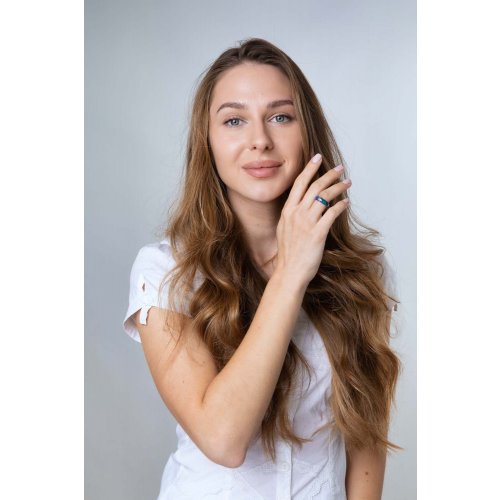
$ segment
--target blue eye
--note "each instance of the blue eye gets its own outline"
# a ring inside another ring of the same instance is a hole
[[[235,121],[240,121],[241,119],[237,117],[233,117],[231,118],[230,118],[224,122],[224,125],[226,125],[230,128],[234,128],[235,127],[239,125],[231,125],[228,123],[237,120]],[[285,114],[278,114],[280,115],[276,115],[272,118],[283,117],[285,117],[287,120],[284,121],[282,120],[277,121],[277,123],[287,123],[287,122],[292,120],[292,119],[289,115]]]
[[[291,117],[285,114],[279,114],[281,115],[277,115],[273,118],[282,117],[284,117],[288,119],[289,122],[291,119]],[[286,121],[278,121],[278,123],[286,123]]]
[[[224,122],[224,124],[228,124],[230,122],[234,120],[240,120],[239,118],[233,117],[235,118],[231,118]],[[232,125],[229,126],[232,127]]]

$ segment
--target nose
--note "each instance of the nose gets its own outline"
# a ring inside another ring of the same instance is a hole
[[[273,143],[272,138],[269,132],[263,124],[257,122],[251,127],[249,127],[249,131],[250,135],[249,140],[249,144],[251,145],[251,149],[260,149],[258,150],[273,149]]]

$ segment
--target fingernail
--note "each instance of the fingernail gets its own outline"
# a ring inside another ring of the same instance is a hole
[[[351,180],[349,179],[344,179],[346,180],[341,181],[346,184],[350,184],[351,182]]]
[[[319,154],[317,154],[312,158],[312,162],[314,163],[318,163],[322,157],[322,155],[318,153]]]
[[[333,169],[337,171],[342,171],[344,169],[343,165],[342,166],[341,164],[337,166]]]

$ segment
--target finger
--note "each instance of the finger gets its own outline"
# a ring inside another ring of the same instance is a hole
[[[318,193],[318,197],[319,196],[324,199],[330,203],[334,200],[339,199],[340,195],[345,192],[350,188],[352,183],[350,179],[343,180],[345,181],[338,182],[326,189]],[[316,216],[317,216],[315,220],[318,220],[323,213],[327,207],[318,200],[314,199],[316,195],[311,195],[312,200],[311,205],[308,210],[312,211]]]
[[[309,208],[316,203],[315,196],[318,195],[329,201],[331,201],[334,196],[338,195],[339,188],[341,190],[341,185],[337,182],[342,175],[344,169],[343,165],[339,165],[333,169],[328,170],[325,174],[311,184],[304,196],[304,200],[303,202],[307,208]],[[333,194],[334,195],[329,194],[332,192],[327,190],[333,189]]]
[[[327,234],[335,220],[347,207],[350,202],[348,198],[345,198],[327,209],[317,223],[316,228],[324,238]]]
[[[307,164],[295,180],[287,200],[284,206],[297,206],[302,200],[304,195],[314,175],[317,171],[321,163],[322,159],[321,155],[318,152]]]

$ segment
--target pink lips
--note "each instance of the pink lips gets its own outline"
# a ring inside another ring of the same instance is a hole
[[[270,160],[263,160],[261,161],[254,161],[243,165],[243,169],[250,175],[254,177],[260,178],[269,177],[275,174],[278,169],[281,165],[281,162]]]

